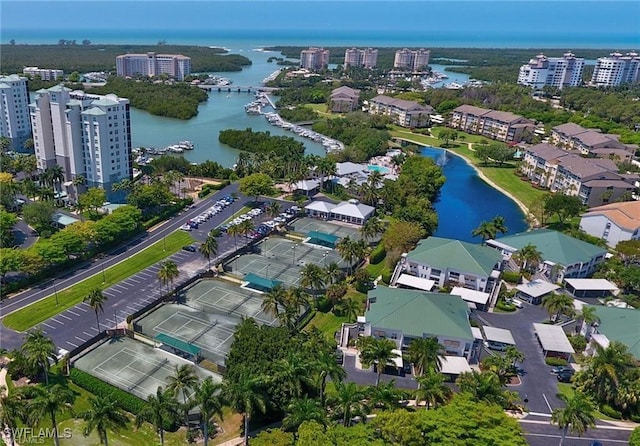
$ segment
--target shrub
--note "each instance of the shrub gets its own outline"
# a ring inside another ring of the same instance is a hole
[[[603,404],[600,408],[600,412],[605,415],[612,418],[617,419],[622,419],[622,415],[621,412],[606,404]]]
[[[567,360],[562,358],[556,357],[548,357],[546,358],[545,359],[545,363],[550,366],[565,366],[568,364]]]
[[[516,307],[503,301],[498,301],[496,305],[496,308],[502,311],[507,312],[512,312],[516,311]]]
[[[382,282],[388,285],[390,283],[392,274],[392,271],[386,270],[388,271],[383,271],[382,276]]]
[[[567,338],[576,352],[583,352],[587,345],[587,343],[586,339],[582,336],[578,334],[570,336]]]
[[[518,284],[520,281],[521,277],[520,273],[507,271],[502,272],[502,279],[508,283],[514,284]]]
[[[136,414],[141,411],[145,404],[143,400],[84,372],[74,367],[70,373],[71,380],[77,385],[93,394],[115,402],[124,410],[133,414]]]
[[[372,250],[370,255],[369,258],[370,263],[375,265],[381,263],[379,262],[383,261],[386,256],[386,252],[383,245],[379,244],[377,247]]]
[[[629,440],[629,445],[632,446],[640,446],[640,426],[638,426],[633,431]]]

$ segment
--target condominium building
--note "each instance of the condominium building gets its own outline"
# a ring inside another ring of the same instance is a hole
[[[532,121],[523,117],[512,113],[481,108],[469,105],[462,105],[453,110],[452,118],[450,123],[451,127],[467,132],[482,135],[500,141],[509,143],[521,141],[526,134],[532,134],[535,129],[535,123]]]
[[[640,82],[640,57],[637,53],[631,52],[624,55],[620,53],[616,52],[611,54],[607,57],[599,58],[595,66],[591,82],[592,85],[600,87],[607,87],[616,86],[626,83],[636,83]]]
[[[300,58],[300,67],[305,69],[312,70],[320,70],[328,67],[329,59],[329,50],[325,50],[324,48],[311,47],[301,51]]]
[[[0,136],[11,140],[11,150],[20,151],[24,150],[24,144],[31,134],[31,129],[29,120],[27,78],[14,74],[13,75],[0,77]]]
[[[430,51],[425,49],[411,50],[404,48],[396,51],[394,61],[394,68],[407,69],[415,72],[420,71],[424,71],[424,68],[428,66],[429,63]]]
[[[342,86],[332,90],[329,102],[329,107],[332,112],[345,113],[353,111],[357,109],[359,104],[360,90],[354,89],[347,86]]]
[[[191,58],[183,55],[157,54],[154,52],[149,52],[145,54],[128,54],[117,56],[116,61],[116,68],[117,76],[126,77],[138,76],[136,75],[154,77],[162,74],[166,74],[175,79],[181,81],[191,73]]]
[[[23,74],[33,77],[38,76],[44,81],[48,81],[62,79],[64,75],[63,70],[55,69],[46,69],[35,67],[25,67],[23,70]]]
[[[132,173],[131,138],[129,100],[110,94],[105,96],[89,94],[79,91],[73,91],[61,85],[39,90],[29,107],[33,129],[34,148],[39,171],[58,164],[64,170],[65,178],[64,186],[68,195],[73,197],[76,192],[72,181],[81,176],[85,179],[87,187],[97,187],[105,189],[108,197],[112,196],[112,185],[124,179],[131,179]]]
[[[518,84],[530,86],[536,89],[541,89],[545,86],[555,87],[561,89],[565,87],[579,86],[582,82],[582,74],[584,66],[584,59],[575,57],[573,53],[567,52],[561,57],[547,57],[542,54],[537,55],[536,58],[530,60],[528,64],[521,66],[517,82]]]
[[[611,134],[604,134],[598,129],[588,129],[580,126],[574,123],[566,123],[553,128],[550,141],[562,148],[579,151],[582,155],[599,158],[607,158],[619,161],[630,162],[639,146],[632,144],[627,144],[619,142],[619,135]]]
[[[365,49],[352,48],[345,50],[344,68],[353,67],[363,67],[369,69],[375,68],[377,64],[377,60],[378,50],[370,48]]]
[[[380,95],[373,98],[368,101],[368,110],[370,114],[374,114],[390,116],[394,123],[403,127],[414,128],[426,127],[429,123],[430,115],[434,113],[434,108],[420,104],[415,101],[402,100],[382,95]]]

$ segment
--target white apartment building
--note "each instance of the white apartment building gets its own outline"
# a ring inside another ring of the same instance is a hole
[[[383,115],[390,116],[394,123],[403,127],[410,128],[419,128],[428,126],[430,115],[434,113],[434,109],[430,106],[420,104],[415,101],[402,100],[382,95],[380,95],[373,98],[368,101],[368,112],[371,114]]]
[[[63,70],[55,69],[46,69],[35,67],[25,67],[23,70],[23,74],[26,75],[33,76],[31,77],[39,76],[42,80],[47,81],[62,79],[64,75]]]
[[[24,144],[31,134],[31,129],[29,120],[27,79],[23,77],[13,74],[14,75],[0,77],[0,136],[5,137],[11,140],[11,150],[20,151],[24,149]]]
[[[345,51],[344,67],[363,67],[369,69],[375,68],[377,64],[377,60],[378,50],[370,48],[365,49],[351,48]]]
[[[394,68],[407,69],[414,71],[424,71],[424,68],[429,65],[430,51],[425,49],[411,50],[404,48],[404,49],[396,51],[394,61]]]
[[[132,177],[132,165],[129,100],[110,94],[105,96],[88,94],[81,91],[72,91],[61,84],[50,88],[38,91],[33,102],[29,105],[33,132],[34,145],[38,168],[42,170],[57,164],[63,168],[65,175],[64,191],[70,196],[74,196],[73,180],[80,176],[85,178],[87,187],[99,187],[104,189],[110,197],[112,184]]]
[[[329,50],[325,50],[324,48],[311,47],[301,51],[300,58],[300,67],[306,69],[313,71],[322,69],[327,68],[329,61]]]
[[[154,52],[149,52],[145,54],[128,54],[117,56],[116,61],[116,70],[117,76],[128,77],[139,75],[151,77],[166,74],[175,79],[181,81],[191,73],[191,61],[190,57],[181,55],[165,54],[157,54]]]
[[[521,66],[517,82],[518,84],[530,86],[536,89],[541,89],[545,86],[549,86],[558,88],[578,86],[582,83],[582,74],[584,66],[584,59],[575,57],[573,53],[567,52],[561,57],[547,57],[542,54],[537,55],[536,58],[530,60],[528,64]]]
[[[640,82],[640,56],[636,53],[632,52],[622,55],[621,53],[615,52],[606,57],[600,58],[597,61],[592,78],[591,84],[600,87],[605,87],[616,86],[626,83],[636,83]]]

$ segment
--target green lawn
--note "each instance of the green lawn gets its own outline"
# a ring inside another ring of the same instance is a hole
[[[344,116],[339,113],[332,113],[328,111],[327,104],[316,104],[308,103],[303,106],[315,110],[321,117],[329,119],[333,119]]]
[[[377,264],[369,264],[365,267],[370,276],[374,279],[378,277],[384,273],[385,272],[389,272],[389,268],[386,265],[386,263],[384,259]]]
[[[105,289],[162,260],[180,250],[182,246],[192,243],[193,239],[187,232],[177,231],[167,236],[165,240],[161,240],[133,256],[105,270],[105,280],[103,283],[103,274],[100,272],[85,280],[63,290],[58,290],[57,297],[52,295],[10,314],[3,318],[3,323],[9,328],[19,331],[24,331],[67,309],[76,305],[84,299],[93,288]],[[164,249],[166,241],[166,250]]]
[[[574,395],[575,391],[572,384],[568,383],[558,383],[558,393],[566,396],[567,397],[571,397]],[[596,411],[595,414],[596,418],[607,421],[616,421],[616,419],[610,417],[605,415],[598,411]]]
[[[331,312],[327,313],[323,313],[318,311],[311,320],[304,328],[305,331],[309,330],[314,327],[320,330],[328,339],[333,340],[335,332],[340,330],[342,323],[347,321],[347,317],[338,316]]]

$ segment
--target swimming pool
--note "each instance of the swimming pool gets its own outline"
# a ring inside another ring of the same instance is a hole
[[[390,172],[389,168],[383,166],[375,165],[370,165],[372,164],[366,166],[369,171],[376,171],[381,173],[382,174],[387,174]]]

